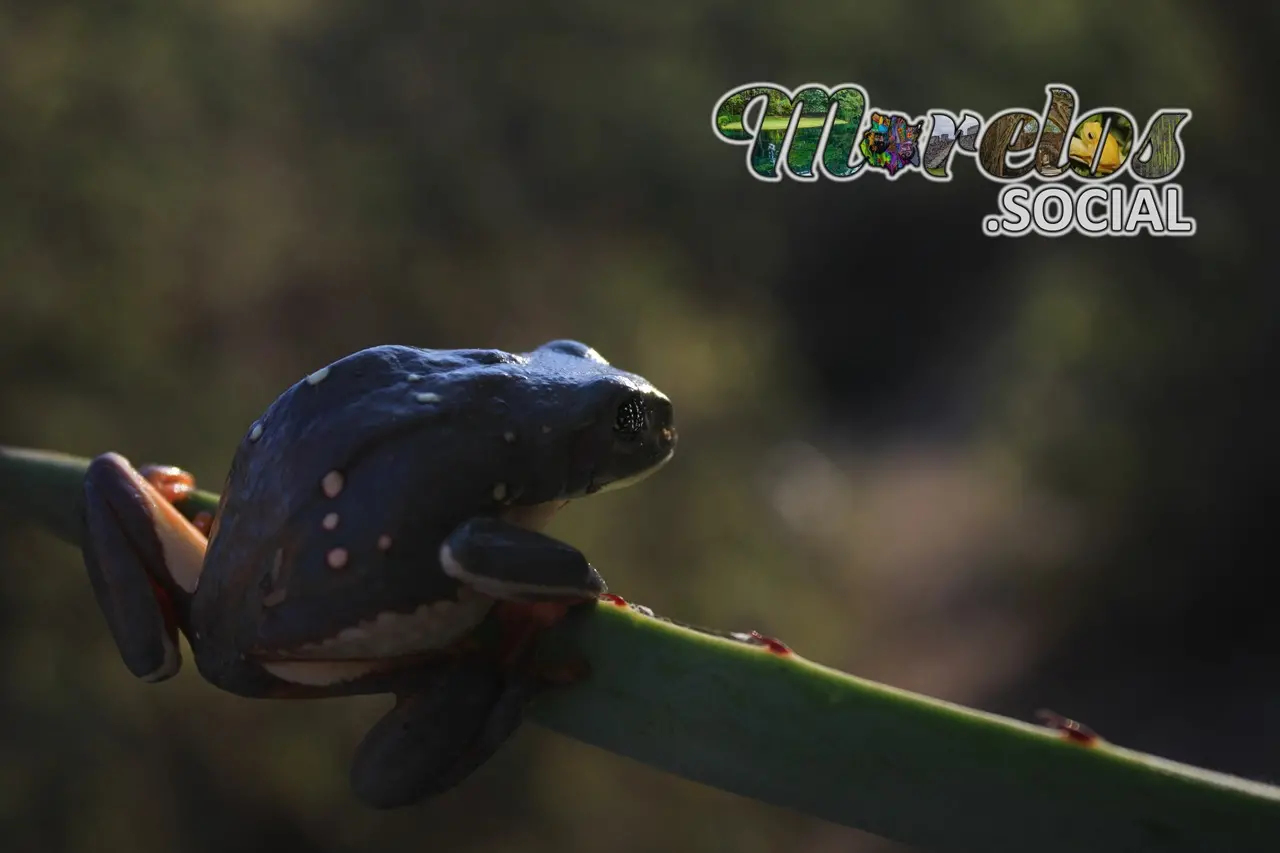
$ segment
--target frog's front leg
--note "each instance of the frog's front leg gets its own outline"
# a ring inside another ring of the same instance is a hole
[[[503,647],[507,664],[526,658],[525,652],[540,631],[562,618],[570,606],[595,600],[608,589],[603,579],[576,548],[516,522],[524,517],[517,514],[513,520],[495,517],[475,518],[458,527],[445,541],[440,550],[441,565],[446,574],[499,602],[498,612],[504,629]],[[552,680],[563,681],[563,675],[557,675]]]
[[[176,632],[188,624],[190,601],[198,583],[207,542],[203,533],[176,510],[171,501],[189,490],[190,482],[173,469],[156,469],[145,476],[119,454],[107,453],[91,461],[84,482],[83,529],[83,557],[93,590],[125,665],[136,677],[149,682],[162,681],[176,674],[182,665]]]
[[[489,759],[519,726],[524,706],[538,689],[531,675],[507,673],[495,666],[461,661],[433,672],[409,692],[397,694],[396,705],[366,734],[357,750],[350,777],[353,790],[369,806],[387,809],[405,806],[453,788]]]
[[[576,548],[537,531],[497,517],[479,517],[466,522],[452,532],[441,547],[440,562],[446,574],[484,594],[501,601],[526,603],[553,602],[572,603],[594,599],[607,590],[604,580]]]

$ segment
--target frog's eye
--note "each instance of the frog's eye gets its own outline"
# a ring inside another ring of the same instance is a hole
[[[605,365],[610,364],[596,350],[579,341],[564,339],[547,342],[539,348],[592,361]]]
[[[631,441],[638,439],[646,428],[646,406],[642,397],[636,395],[630,397],[617,408],[614,430],[620,439]]]

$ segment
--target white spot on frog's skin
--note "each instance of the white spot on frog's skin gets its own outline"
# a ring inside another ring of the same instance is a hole
[[[251,442],[255,442],[259,440],[263,433],[263,427],[261,423],[255,423],[249,433],[249,439]]]
[[[390,549],[392,542],[391,537],[386,534],[382,534],[377,541],[377,546],[379,550],[385,551]]]
[[[415,395],[416,400],[421,403],[428,403],[439,402],[441,399],[440,395],[428,392],[422,392]]]
[[[508,443],[514,443],[516,440],[516,434],[512,431],[506,431],[503,436],[505,441]]]
[[[330,368],[326,366],[309,375],[306,379],[307,383],[314,386],[319,384],[325,380],[329,374]]]
[[[330,568],[335,569],[340,569],[345,567],[348,561],[349,555],[346,549],[342,548],[334,548],[327,553],[326,560]]]
[[[296,684],[310,686],[325,686],[352,681],[376,671],[381,668],[379,663],[364,661],[276,661],[260,663],[263,669],[280,679]]]
[[[498,483],[493,487],[492,494],[494,499],[498,501],[503,501],[507,495],[507,488],[505,483]]]
[[[344,478],[340,471],[331,471],[322,478],[321,484],[323,492],[327,498],[335,498],[341,493],[344,483]]]
[[[457,600],[447,599],[420,606],[410,613],[383,612],[371,619],[343,629],[334,636],[321,642],[306,644],[288,653],[288,657],[300,660],[327,660],[350,661],[354,659],[384,658],[427,651],[448,646],[479,624],[493,605],[493,599],[468,590],[466,594],[460,594]]]
[[[332,531],[338,526],[339,520],[339,515],[335,512],[327,513],[322,520],[322,527],[326,530]]]

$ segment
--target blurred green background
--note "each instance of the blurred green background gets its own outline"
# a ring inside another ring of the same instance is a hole
[[[1254,777],[1276,778],[1280,621],[1262,583],[1276,568],[1278,318],[1271,93],[1277,14],[1267,3],[1150,2],[682,3],[309,4],[290,0],[77,4],[0,2],[0,442],[183,464],[217,489],[239,436],[280,390],[330,360],[376,342],[527,349],[553,337],[579,337],[672,395],[682,432],[676,461],[650,482],[573,507],[550,530],[584,549],[618,592],[684,621],[779,635],[805,656],[889,683],[1027,719],[1041,705],[1081,719],[1118,743]],[[347,759],[383,698],[283,704],[222,696],[188,670],[160,687],[134,682],[116,656],[75,551],[0,517],[0,850],[372,850],[541,851],[827,851],[895,849],[875,839],[672,778],[529,726],[468,784],[437,801],[392,814],[364,810],[347,791]],[[724,91],[755,80],[862,84],[875,105],[909,112],[1043,108],[1046,82],[1075,85],[1084,107],[1122,106],[1144,121],[1160,107],[1191,107],[1182,184],[1200,232],[1192,240],[985,239],[979,228],[999,189],[961,158],[951,185],[921,180],[760,184],[709,127],[710,110]]]

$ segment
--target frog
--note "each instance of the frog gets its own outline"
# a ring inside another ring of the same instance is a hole
[[[543,532],[550,519],[570,501],[633,485],[670,461],[677,441],[672,402],[647,379],[613,366],[592,347],[562,338],[521,354],[494,349],[424,349],[401,345],[379,345],[342,357],[293,384],[254,421],[236,448],[215,513],[189,521],[179,506],[196,484],[190,473],[167,466],[135,466],[118,452],[103,453],[88,463],[81,502],[82,552],[94,596],[126,669],[146,683],[168,680],[183,667],[178,634],[185,636],[199,675],[219,689],[248,698],[304,699],[377,693],[393,693],[395,705],[362,737],[350,766],[350,784],[358,798],[374,808],[404,807],[452,789],[487,761],[518,728],[525,706],[556,680],[539,671],[533,651],[542,632],[607,592],[606,581],[581,551]],[[491,622],[500,625],[497,652],[480,650],[474,638]]]

